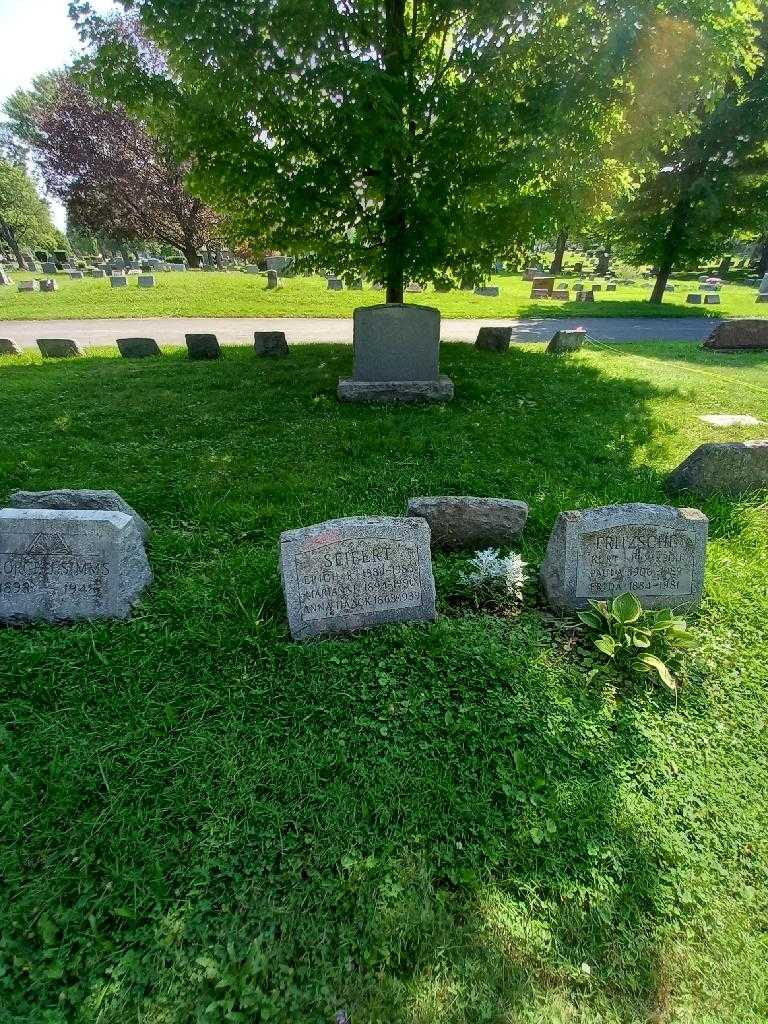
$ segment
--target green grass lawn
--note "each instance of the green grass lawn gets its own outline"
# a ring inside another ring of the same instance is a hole
[[[155,289],[139,289],[133,276],[127,288],[113,289],[107,279],[70,281],[66,275],[58,275],[59,290],[55,293],[19,293],[14,286],[0,289],[0,320],[77,319],[172,316],[273,317],[349,317],[356,306],[384,302],[383,292],[374,290],[329,292],[324,278],[287,278],[279,290],[267,290],[265,277],[240,273],[172,272],[157,274]],[[676,282],[676,291],[667,295],[662,306],[652,306],[646,301],[651,290],[638,281],[635,286],[619,287],[616,293],[597,293],[595,304],[530,299],[531,285],[518,275],[497,275],[491,281],[502,289],[499,298],[484,298],[462,290],[440,295],[430,288],[424,293],[406,295],[408,301],[437,306],[445,317],[471,318],[482,317],[645,316],[768,316],[768,306],[755,304],[756,289],[736,282],[723,286],[721,306],[706,307],[686,306],[684,297],[697,286],[688,281]],[[14,282],[34,275],[13,273]]]
[[[336,404],[335,379],[350,370],[348,346],[294,346],[287,360],[258,360],[248,349],[228,349],[217,363],[191,363],[178,351],[135,363],[106,355],[42,364],[36,356],[0,359],[4,411],[0,488],[115,487],[150,523],[154,583],[131,622],[0,630],[2,833],[0,852],[0,1021],[4,1024],[256,1024],[330,1024],[341,1007],[355,1024],[762,1024],[768,1017],[767,507],[759,499],[704,502],[711,526],[706,593],[677,698],[649,681],[630,682],[603,671],[540,605],[532,582],[521,614],[510,604],[472,607],[457,582],[461,556],[435,556],[440,620],[299,645],[289,640],[277,568],[278,532],[340,515],[400,514],[411,495],[451,493],[507,496],[529,500],[532,511],[521,548],[534,576],[555,517],[563,509],[630,500],[663,502],[663,475],[702,440],[759,437],[761,429],[717,431],[696,420],[704,412],[768,413],[768,361],[757,354],[730,356],[661,343],[591,348],[571,358],[548,358],[540,346],[518,347],[502,358],[459,345],[444,347],[442,363],[457,385],[449,406],[372,408]]]

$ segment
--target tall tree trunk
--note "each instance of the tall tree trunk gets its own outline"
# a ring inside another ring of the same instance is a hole
[[[567,243],[568,237],[567,229],[562,229],[557,236],[554,258],[550,267],[550,274],[560,275],[562,272],[563,261]]]
[[[199,258],[197,246],[189,242],[183,247],[182,250],[188,265],[191,268],[200,268],[200,258]]]
[[[406,0],[385,0],[385,47],[384,62],[391,92],[394,122],[389,128],[391,136],[383,167],[384,180],[383,221],[386,300],[389,304],[403,302],[407,224],[406,215],[407,184],[405,178],[405,156],[402,150],[406,102]]]
[[[662,304],[664,291],[685,235],[690,207],[690,198],[688,186],[683,185],[682,191],[674,208],[666,234],[663,240],[656,281],[649,300],[650,304]],[[695,181],[699,174],[701,169],[692,166],[689,177],[689,181]]]
[[[659,266],[654,287],[648,302],[654,304],[662,304],[666,285],[673,268],[674,262],[671,257],[666,259]]]
[[[0,216],[0,237],[9,247],[13,253],[19,269],[23,271],[27,269],[20,250],[15,230],[4,218]]]

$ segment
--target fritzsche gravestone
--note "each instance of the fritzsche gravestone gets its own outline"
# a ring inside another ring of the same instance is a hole
[[[14,623],[38,620],[53,622],[128,617],[133,605],[152,578],[141,536],[131,516],[121,512],[79,510],[18,509],[0,509],[0,621]]]
[[[541,573],[542,584],[550,604],[560,612],[588,607],[589,600],[604,600],[632,591],[644,607],[693,607],[699,603],[702,592],[708,528],[708,520],[700,510],[643,504],[625,504],[564,512],[559,516],[550,539]]]
[[[387,623],[435,620],[435,588],[430,552],[430,530],[425,520],[414,517],[353,517],[328,521],[302,529],[284,532],[280,539],[281,574],[291,635],[298,640],[324,634],[348,633]]]

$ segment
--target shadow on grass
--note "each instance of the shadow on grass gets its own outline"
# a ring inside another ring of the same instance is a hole
[[[10,841],[0,862],[12,899],[0,913],[7,957],[25,966],[4,993],[13,1014],[49,1009],[87,1022],[161,1018],[171,1024],[197,1019],[329,1020],[345,1004],[354,1023],[464,1024],[511,1018],[527,1023],[585,1006],[619,1024],[647,1019],[663,990],[658,931],[670,909],[662,881],[665,829],[644,795],[663,768],[643,722],[666,707],[664,696],[618,699],[585,681],[532,612],[510,624],[477,614],[305,645],[289,643],[277,573],[278,531],[336,516],[402,513],[413,494],[466,493],[521,497],[532,504],[525,545],[535,563],[560,510],[621,501],[661,501],[660,474],[634,464],[634,453],[663,432],[648,404],[667,393],[644,379],[610,378],[589,362],[517,350],[502,358],[454,345],[444,350],[443,370],[454,377],[457,398],[448,406],[417,407],[339,406],[335,380],[350,371],[349,347],[311,345],[271,362],[231,348],[220,362],[192,363],[177,354],[139,361],[104,358],[1,368],[6,404],[0,487],[111,487],[149,519],[155,585],[131,623],[8,631],[0,648],[0,674],[8,681],[0,705],[17,738],[7,748],[8,771],[15,782],[6,806]]]

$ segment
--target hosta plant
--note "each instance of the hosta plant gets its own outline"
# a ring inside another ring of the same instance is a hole
[[[676,616],[671,609],[644,610],[636,597],[631,593],[625,593],[609,601],[589,601],[590,609],[577,613],[596,648],[623,670],[639,674],[656,673],[663,683],[672,690],[676,690],[676,682],[668,666],[669,661],[692,642],[685,619]]]

